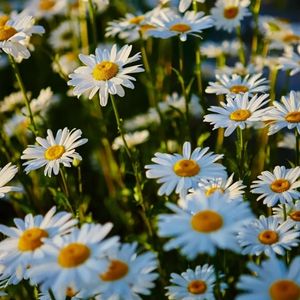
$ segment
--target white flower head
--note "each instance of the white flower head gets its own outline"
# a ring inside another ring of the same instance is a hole
[[[169,195],[174,191],[182,196],[186,195],[189,189],[193,188],[193,189],[197,188],[198,183],[201,179],[219,177],[226,177],[225,167],[215,161],[222,159],[223,155],[218,155],[208,152],[209,148],[202,148],[198,147],[193,151],[191,151],[191,145],[189,142],[185,142],[183,146],[183,151],[182,155],[177,153],[173,154],[155,153],[155,157],[151,160],[156,164],[146,165],[145,168],[147,169],[146,174],[147,178],[158,178],[157,182],[162,184],[158,191],[158,195]]]
[[[166,39],[174,36],[178,36],[182,42],[186,41],[188,35],[193,35],[198,37],[202,30],[209,28],[213,26],[213,19],[209,16],[204,16],[204,13],[202,12],[195,13],[194,11],[188,11],[182,16],[174,13],[172,14],[166,14],[162,11],[158,16],[154,16],[151,21],[156,28],[154,29],[150,29],[148,32],[149,35],[154,37]]]
[[[5,267],[0,277],[0,280],[6,282],[6,284],[16,284],[24,278],[28,279],[28,267],[33,265],[35,260],[44,257],[45,249],[44,238],[52,238],[69,232],[73,226],[77,224],[77,220],[72,219],[72,214],[64,212],[60,212],[56,213],[56,208],[54,207],[49,210],[45,216],[39,215],[33,216],[31,213],[25,216],[24,220],[18,218],[14,219],[15,227],[8,227],[4,225],[0,225],[0,232],[9,237],[0,242],[0,248],[1,262]]]
[[[10,186],[5,185],[12,180],[17,173],[18,172],[18,168],[10,163],[8,163],[2,168],[0,168],[0,198],[2,198],[4,197],[6,193],[13,191],[19,191],[23,190],[18,187]]]
[[[250,94],[246,93],[242,95],[237,95],[235,98],[227,97],[227,103],[222,102],[221,105],[223,107],[216,106],[212,106],[207,110],[214,112],[213,114],[208,114],[204,116],[204,121],[214,125],[213,129],[222,128],[226,128],[224,135],[227,136],[231,135],[233,131],[237,129],[238,127],[242,129],[253,126],[255,122],[260,121],[265,114],[265,110],[267,110],[262,107],[269,101],[269,95],[267,94],[259,96],[257,95],[249,99],[249,95]]]
[[[166,287],[168,291],[167,293],[168,299],[177,300],[189,299],[190,300],[215,300],[214,293],[214,288],[216,280],[215,271],[214,267],[210,265],[206,264],[205,265],[196,267],[195,270],[188,269],[184,272],[180,274],[172,273],[170,281],[173,285]]]
[[[274,255],[276,254],[280,255],[284,255],[287,250],[291,250],[292,247],[297,247],[299,243],[300,232],[295,229],[293,229],[294,225],[290,220],[288,220],[280,224],[280,220],[273,216],[267,218],[264,216],[260,216],[259,219],[255,219],[250,223],[241,228],[238,234],[237,238],[239,243],[242,248],[242,254],[259,255],[263,253],[268,256]]]
[[[222,29],[226,30],[226,31],[230,32],[239,26],[242,20],[247,16],[252,15],[247,7],[251,4],[249,0],[218,0],[215,5],[211,10],[212,17],[215,21],[215,26],[217,30]]]
[[[282,69],[285,70],[289,70],[290,72],[290,76],[292,76],[300,72],[300,46],[299,44],[296,51],[286,51],[284,55],[284,56],[279,59],[281,66]]]
[[[194,0],[180,0],[179,3],[179,8],[178,6],[179,12],[183,13],[189,8],[193,1]],[[196,0],[196,2],[200,3],[204,3],[206,1],[204,0]]]
[[[26,6],[26,11],[30,14],[37,18],[42,18],[49,19],[56,15],[60,15],[66,13],[68,5],[67,0],[30,0]]]
[[[283,166],[276,166],[272,173],[268,171],[263,171],[258,177],[259,180],[255,180],[251,186],[252,190],[250,191],[255,194],[260,194],[256,201],[263,199],[263,203],[270,207],[274,206],[278,201],[283,204],[288,203],[292,203],[294,199],[300,198],[300,194],[297,190],[300,186],[300,180],[298,180],[300,173],[300,167],[290,168],[292,169],[287,169]]]
[[[275,217],[279,218],[280,222],[283,223],[285,219],[286,218],[292,222],[296,229],[300,230],[300,200],[298,200],[293,203],[279,204],[278,207],[273,207],[272,210]]]
[[[147,130],[141,130],[143,131],[138,131],[131,133],[125,134],[124,137],[129,148],[132,148],[147,141],[149,137],[149,131]],[[118,137],[114,139],[114,141],[112,145],[112,149],[115,150],[117,150],[125,146],[122,138],[123,137],[119,136]]]
[[[172,210],[173,214],[165,214],[159,215],[159,220],[158,224],[160,237],[167,237],[172,239],[163,247],[167,251],[174,249],[180,249],[181,253],[189,259],[194,259],[199,253],[206,253],[210,255],[215,255],[217,248],[228,249],[237,252],[241,251],[236,240],[236,234],[242,224],[249,221],[252,217],[248,203],[241,201],[228,201],[227,196],[219,193],[215,193],[207,198],[203,192],[198,190],[187,195],[182,203],[181,207],[171,203],[167,203],[167,207]]]
[[[131,57],[129,57],[132,47],[128,45],[123,46],[118,52],[116,44],[114,45],[110,51],[97,48],[95,55],[86,55],[80,54],[79,58],[85,65],[78,68],[73,73],[68,76],[72,79],[67,84],[75,87],[73,91],[74,95],[78,97],[84,93],[88,94],[90,100],[98,91],[100,100],[100,105],[106,106],[109,94],[117,95],[124,98],[125,92],[123,87],[134,89],[133,81],[136,79],[128,74],[143,72],[144,70],[140,65],[124,66],[140,60],[140,52]]]
[[[45,177],[47,174],[50,178],[52,174],[52,171],[55,176],[59,173],[60,165],[61,164],[66,167],[71,167],[71,164],[74,159],[82,160],[81,156],[75,151],[76,148],[88,142],[87,138],[81,139],[82,132],[78,129],[74,129],[70,131],[68,128],[64,128],[57,131],[57,133],[55,137],[50,129],[47,130],[47,135],[46,139],[39,137],[36,138],[36,140],[39,145],[29,145],[29,147],[23,151],[23,156],[22,154],[21,159],[25,160],[29,160],[22,165],[26,166],[25,171],[27,173],[45,166],[44,173]]]

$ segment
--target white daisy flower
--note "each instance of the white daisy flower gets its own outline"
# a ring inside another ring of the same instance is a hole
[[[140,65],[136,65],[125,67],[125,65],[138,61],[140,58],[140,52],[131,57],[129,57],[132,47],[128,45],[123,46],[118,52],[115,44],[110,51],[106,50],[101,51],[98,47],[96,50],[96,55],[86,55],[80,54],[79,58],[86,66],[79,67],[73,73],[68,76],[72,79],[67,84],[75,87],[73,91],[74,95],[78,97],[84,93],[89,93],[89,99],[92,99],[97,92],[99,93],[100,105],[106,106],[108,98],[108,94],[117,95],[124,98],[125,92],[123,86],[129,88],[134,89],[134,85],[131,81],[136,80],[128,74],[143,72],[144,70]]]
[[[183,16],[176,14],[166,14],[162,11],[158,16],[154,16],[151,20],[153,25],[158,28],[148,30],[148,35],[156,37],[166,39],[175,36],[179,36],[180,40],[183,42],[187,40],[187,35],[191,35],[199,37],[203,29],[209,28],[213,26],[213,19],[209,16],[204,16],[204,13],[202,12],[195,13],[194,11],[187,11]]]
[[[259,180],[255,180],[251,186],[252,190],[250,191],[255,194],[261,194],[257,199],[257,201],[264,199],[263,203],[270,207],[274,206],[278,201],[283,204],[288,203],[292,203],[294,199],[300,198],[300,192],[296,191],[300,186],[300,180],[298,180],[300,173],[300,167],[290,168],[292,169],[287,169],[283,166],[276,166],[272,173],[268,171],[263,171],[258,177]]]
[[[147,252],[137,255],[136,251],[137,249],[137,244],[123,244],[119,247],[115,247],[109,251],[108,256],[109,263],[107,269],[94,278],[91,289],[87,293],[91,295],[100,295],[95,299],[100,300],[110,300],[119,299],[134,300],[141,299],[139,295],[150,295],[150,289],[155,286],[153,282],[159,275],[153,271],[157,268],[157,260],[155,255],[151,252]],[[86,297],[85,292],[78,294],[83,297]]]
[[[54,72],[59,73],[61,72],[67,76],[67,74],[69,74],[75,71],[75,69],[79,67],[80,65],[77,53],[71,51],[64,54],[63,54],[58,57],[57,61],[53,61],[52,66]]]
[[[124,121],[123,125],[125,130],[132,131],[142,128],[150,128],[148,127],[154,124],[160,124],[160,117],[156,110],[154,109],[149,109],[149,111],[143,114],[141,114],[137,115],[130,119],[124,120]]]
[[[298,45],[300,41],[300,31],[298,25],[294,26],[290,26],[290,28],[286,28],[286,29],[283,28],[279,31],[277,31],[273,32],[272,36],[269,37],[271,41],[269,45],[269,49],[272,50],[283,50],[287,48],[287,47],[290,48]]]
[[[267,112],[267,116],[263,119],[266,121],[271,121],[269,129],[268,135],[272,135],[274,134],[283,128],[287,127],[290,130],[296,129],[300,134],[300,98],[298,94],[293,91],[286,97],[282,96],[281,102],[274,101],[272,106]]]
[[[6,284],[16,284],[24,278],[28,279],[28,267],[32,266],[34,261],[37,259],[43,258],[45,254],[45,249],[44,238],[52,238],[69,232],[73,226],[77,224],[77,220],[72,219],[72,214],[64,212],[60,212],[56,213],[56,208],[54,207],[49,210],[45,216],[39,215],[33,216],[31,213],[25,216],[24,220],[18,218],[14,219],[15,227],[8,227],[4,225],[0,225],[0,232],[9,237],[0,242],[1,264],[5,265],[4,271],[1,273],[0,280],[6,282]]]
[[[189,8],[193,1],[194,0],[180,0],[179,5],[179,10],[182,14],[183,13]],[[206,2],[204,1],[206,0],[195,0],[195,2],[202,3]]]
[[[225,94],[232,97],[238,94],[250,93],[248,94],[251,95],[258,93],[263,93],[269,90],[268,80],[261,78],[262,73],[251,75],[249,74],[244,77],[242,77],[236,74],[232,74],[232,76],[228,76],[224,74],[222,75],[216,75],[217,82],[209,82],[210,87],[209,85],[204,92],[219,95]]]
[[[138,131],[131,133],[125,134],[124,136],[126,141],[129,148],[132,148],[147,141],[149,137],[149,131],[147,130],[141,130],[143,131]],[[119,136],[118,137],[114,139],[114,141],[112,145],[112,149],[114,150],[118,150],[123,147],[124,147],[124,143],[122,138],[123,137]]]
[[[78,129],[72,129],[71,131],[67,128],[59,129],[55,137],[50,129],[47,130],[47,135],[46,139],[38,137],[37,136],[36,140],[39,145],[29,145],[29,147],[23,151],[23,156],[22,154],[21,159],[26,160],[30,160],[22,164],[26,166],[25,171],[28,174],[30,171],[38,169],[45,166],[44,175],[51,177],[52,173],[55,175],[59,174],[60,164],[62,164],[66,167],[71,167],[73,159],[82,160],[81,156],[74,149],[88,142],[87,138],[81,139],[82,131]]]
[[[42,18],[49,19],[56,15],[66,14],[68,5],[67,0],[30,0],[26,6],[26,12],[27,10],[30,15],[32,15],[37,18]]]
[[[211,10],[211,15],[215,22],[215,26],[217,30],[222,29],[231,32],[238,27],[243,19],[247,16],[252,15],[247,7],[251,4],[249,0],[218,0],[215,5]]]
[[[216,70],[216,74],[221,75],[226,74],[224,75],[231,76],[232,74],[236,74],[243,77],[246,76],[247,76],[247,74],[253,75],[259,73],[263,71],[263,69],[261,65],[251,64],[249,64],[245,66],[240,62],[237,62],[233,65],[235,66],[228,66],[226,65]]]
[[[51,239],[45,239],[45,248],[43,258],[37,260],[33,266],[28,270],[28,274],[32,282],[40,284],[43,290],[47,290],[51,289],[54,295],[56,300],[65,300],[67,288],[74,287],[79,290],[90,286],[91,282],[97,278],[98,274],[104,273],[108,265],[108,261],[105,257],[112,248],[117,245],[119,237],[115,237],[104,239],[110,231],[112,227],[111,222],[104,225],[86,224],[79,229],[75,227],[70,234],[62,236],[57,236]]]
[[[216,248],[227,249],[237,252],[240,250],[236,240],[236,234],[243,223],[248,221],[252,216],[248,203],[241,201],[228,201],[227,196],[219,193],[215,193],[208,198],[200,191],[199,190],[187,195],[182,208],[172,203],[167,203],[167,207],[172,210],[173,214],[165,214],[159,215],[159,220],[158,224],[159,230],[159,236],[172,238],[163,248],[167,251],[174,249],[180,249],[181,253],[189,259],[194,259],[198,254],[205,253],[214,256],[216,252]]]
[[[22,91],[17,91],[19,92],[14,92],[4,98],[0,103],[0,112],[3,113],[8,112],[15,111],[16,107],[20,105],[21,103],[23,106],[24,100]],[[31,93],[27,93],[28,98],[32,97],[31,96]]]
[[[237,237],[239,243],[242,248],[242,254],[247,255],[247,254],[259,256],[263,253],[268,256],[274,255],[276,254],[280,255],[284,255],[287,250],[291,250],[292,247],[297,247],[299,243],[299,239],[296,239],[300,236],[300,232],[294,229],[294,223],[288,220],[280,224],[280,220],[273,216],[267,218],[264,216],[260,216],[259,219],[254,219],[251,223],[246,225],[239,230]]]
[[[29,44],[29,40],[32,34],[43,34],[45,31],[42,26],[34,26],[34,18],[24,13],[19,14],[11,15],[12,16],[2,15],[0,18],[0,49],[6,53],[12,56],[17,60],[26,59],[30,57],[30,53],[28,49]]]
[[[27,136],[31,134],[31,133],[28,129],[29,124],[30,126],[29,119],[22,114],[16,113],[9,119],[4,123],[3,128],[3,129],[5,133],[8,137],[12,137],[13,135],[17,135],[15,136],[20,137],[24,135]]]
[[[286,21],[277,17],[272,16],[268,15],[260,15],[258,20],[259,24],[259,28],[260,32],[264,34],[267,39],[272,39],[274,33],[284,31],[291,30],[291,28],[290,24]]]
[[[295,134],[290,132],[286,132],[288,133],[285,133],[283,139],[278,142],[277,145],[278,148],[284,148],[288,149],[295,150],[296,145],[296,141]]]
[[[18,168],[10,163],[8,163],[2,168],[0,168],[0,198],[2,198],[4,197],[6,193],[13,191],[21,191],[22,189],[12,186],[7,186],[6,184],[14,178],[18,171]]]
[[[281,66],[282,69],[285,70],[290,70],[290,76],[292,76],[300,72],[300,44],[297,48],[296,52],[292,51],[286,51],[284,57],[282,57],[279,59]]]
[[[277,207],[273,207],[272,210],[275,217],[279,218],[280,222],[283,223],[285,219],[285,217],[293,223],[296,229],[300,230],[300,200],[298,200],[294,202],[296,203],[279,204],[279,206]],[[286,217],[285,215],[286,213]]]
[[[204,192],[206,196],[209,196],[217,192],[221,193],[226,195],[229,201],[238,200],[243,200],[243,196],[245,187],[246,187],[241,180],[238,181],[233,183],[233,178],[234,174],[233,174],[228,178],[217,178],[202,180],[199,182],[198,187],[200,190]]]
[[[146,174],[146,178],[158,178],[157,182],[162,184],[158,191],[158,195],[170,195],[175,189],[175,193],[179,194],[182,196],[186,195],[189,189],[193,188],[197,188],[198,183],[201,179],[205,179],[217,177],[226,177],[225,167],[215,161],[222,159],[223,155],[219,155],[208,152],[209,148],[207,147],[202,149],[198,147],[191,153],[191,145],[189,142],[185,142],[183,146],[183,155],[175,153],[176,154],[155,153],[155,157],[151,160],[156,164],[146,165],[145,168],[147,169]]]
[[[214,293],[214,288],[216,280],[215,271],[214,267],[210,265],[206,264],[202,266],[196,266],[195,270],[188,269],[184,272],[180,274],[173,273],[172,272],[170,282],[174,285],[166,287],[168,299],[177,300],[215,300]]]
[[[228,136],[232,134],[232,132],[238,128],[244,129],[252,126],[264,116],[266,109],[262,108],[265,104],[269,102],[269,95],[267,94],[259,96],[257,95],[249,99],[249,95],[250,94],[246,93],[242,95],[238,95],[234,98],[227,97],[227,103],[222,102],[220,103],[222,107],[216,106],[212,106],[207,110],[214,112],[213,114],[208,114],[204,116],[204,121],[214,125],[213,129],[222,128],[226,128],[223,136]]]
[[[234,40],[230,41],[231,40],[226,40],[221,42],[215,42],[209,41],[201,43],[200,49],[201,53],[201,55],[203,55],[209,58],[216,58],[222,55],[225,55],[236,56],[240,47],[240,43],[238,41]]]
[[[236,297],[236,300],[256,300],[260,299],[269,300],[299,300],[300,296],[300,256],[297,256],[291,263],[288,269],[284,262],[273,256],[267,260],[262,262],[260,266],[253,263],[248,263],[248,267],[252,275],[241,275],[237,288],[244,291],[244,293]]]

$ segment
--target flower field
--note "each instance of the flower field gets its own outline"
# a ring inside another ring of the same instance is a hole
[[[298,1],[224,0],[29,0],[25,1],[0,1],[0,286],[0,300],[136,300],[140,299],[203,300],[300,300],[300,32],[299,5]]]

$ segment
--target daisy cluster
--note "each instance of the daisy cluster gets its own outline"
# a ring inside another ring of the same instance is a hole
[[[18,0],[0,2],[0,83],[5,82],[0,90],[0,217],[0,299],[79,300],[131,300],[150,299],[195,300],[231,299],[244,300],[300,300],[300,93],[297,89],[300,70],[300,25],[272,15],[261,15],[270,8],[263,1],[237,0],[148,0],[134,1],[104,0]],[[288,8],[284,0],[280,6]]]

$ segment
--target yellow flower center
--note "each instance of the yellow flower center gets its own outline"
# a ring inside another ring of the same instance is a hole
[[[39,5],[40,10],[46,10],[44,11],[50,10],[55,6],[56,2],[53,0],[40,0]]]
[[[276,231],[270,230],[265,230],[261,232],[260,232],[258,236],[259,241],[263,244],[270,245],[276,243],[278,240],[278,235]]]
[[[193,294],[202,294],[206,292],[207,286],[205,282],[201,280],[192,280],[188,285],[188,291]]]
[[[225,7],[224,10],[223,14],[226,19],[233,19],[238,15],[239,9],[237,6],[228,6],[230,7]]]
[[[53,145],[55,146],[51,146],[45,151],[44,155],[45,159],[49,160],[53,160],[58,159],[65,153],[65,149],[64,146],[60,145]]]
[[[73,52],[68,52],[67,54],[66,52],[66,57],[68,61],[73,61],[77,60],[77,54]]]
[[[17,30],[14,28],[10,26],[4,25],[5,26],[0,26],[0,41],[4,41],[7,40],[17,33]]]
[[[300,287],[294,281],[290,280],[279,280],[274,282],[271,286],[269,290],[270,295],[272,300],[299,300],[300,298]]]
[[[107,271],[99,276],[104,281],[116,281],[122,278],[128,274],[129,268],[127,264],[119,260],[111,260],[110,264]]]
[[[200,170],[200,166],[194,160],[190,159],[183,159],[178,161],[174,164],[173,169],[176,174],[177,175],[183,177],[190,177],[194,176],[198,174]]]
[[[289,214],[290,218],[295,221],[298,222],[300,222],[300,210],[296,211],[294,211]]]
[[[288,180],[284,179],[276,179],[270,186],[271,190],[276,193],[282,193],[286,191],[290,188],[290,184]]]
[[[141,23],[145,18],[142,14],[141,16],[138,16],[134,17],[131,19],[129,21],[130,24],[135,24],[137,25]]]
[[[285,42],[290,43],[299,42],[300,40],[300,36],[292,34],[289,34],[287,35],[283,38],[284,43]]]
[[[40,247],[43,243],[40,239],[48,237],[48,233],[44,230],[39,228],[32,228],[24,231],[22,235],[20,237],[18,243],[18,249],[23,252],[28,251],[32,251]]]
[[[248,110],[243,109],[239,109],[235,111],[230,114],[230,119],[234,121],[244,121],[248,119],[251,115],[251,112]]]
[[[212,187],[208,189],[207,189],[205,193],[206,196],[210,196],[211,195],[217,191],[221,193],[224,193],[224,189],[219,187]]]
[[[143,24],[145,25],[141,25],[140,28],[140,32],[143,34],[149,30],[156,28],[155,26],[148,24]]]
[[[189,25],[182,23],[179,23],[172,25],[170,28],[171,31],[175,31],[177,32],[184,33],[192,29],[191,28]]]
[[[78,292],[74,291],[75,290],[70,287],[67,287],[66,292],[66,296],[71,298],[75,296],[77,293]]]
[[[90,250],[86,245],[79,243],[72,243],[67,246],[61,249],[58,256],[58,262],[61,267],[66,268],[71,268],[76,267],[84,263],[90,256]]]
[[[222,227],[223,223],[223,219],[221,215],[214,211],[209,210],[205,210],[199,212],[192,216],[191,220],[191,224],[193,229],[199,232],[205,233],[209,233],[215,231],[216,231]]]
[[[0,27],[6,26],[5,25],[9,19],[10,18],[6,15],[2,15],[1,17],[0,15]]]
[[[285,117],[285,119],[287,122],[294,123],[299,123],[300,121],[300,112],[292,112],[288,113]]]
[[[115,63],[108,61],[102,61],[102,62],[96,65],[92,73],[94,79],[99,81],[103,81],[108,80],[116,76],[119,70],[119,66]]]
[[[243,85],[234,85],[229,89],[230,91],[231,92],[236,94],[241,93],[245,93],[249,90],[248,87],[247,87]]]

